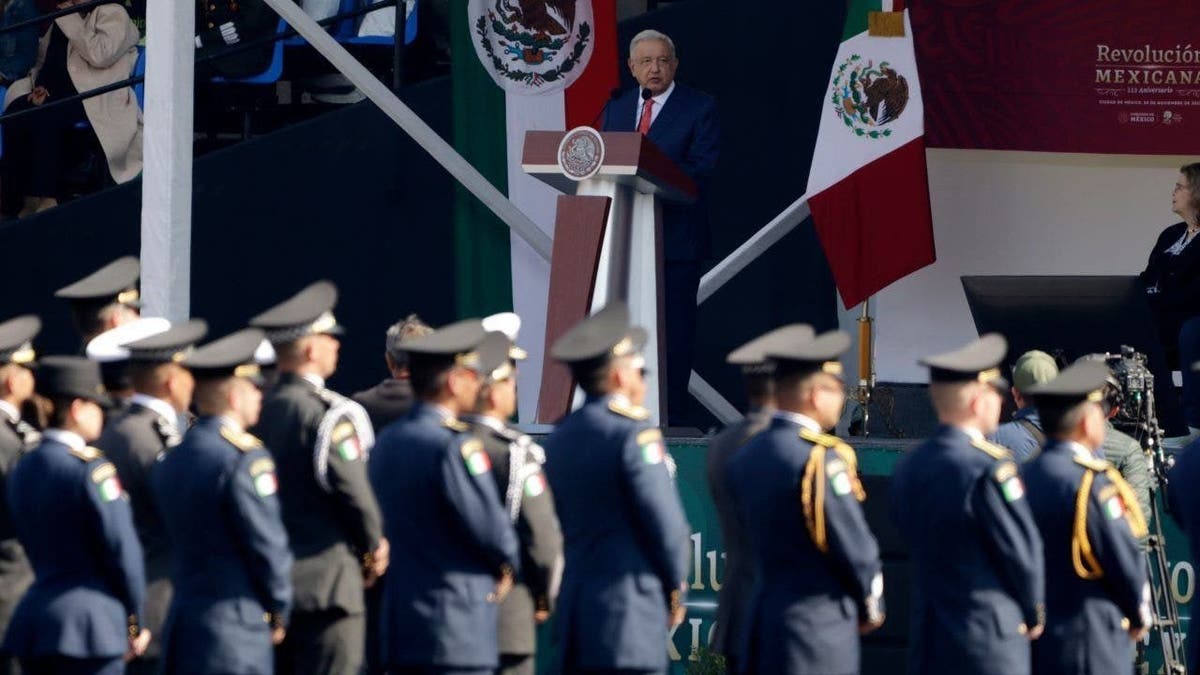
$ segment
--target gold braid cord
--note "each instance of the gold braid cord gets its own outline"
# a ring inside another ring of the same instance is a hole
[[[825,463],[826,447],[816,444],[811,450],[801,483],[801,500],[806,526],[815,545],[820,552],[828,553],[828,544],[824,520]]]
[[[857,459],[854,450],[834,436],[814,432],[803,428],[800,433],[801,438],[813,444],[802,478],[800,496],[806,527],[814,543],[820,552],[828,553],[828,541],[824,510],[826,485],[829,481],[826,459],[828,451],[832,449],[836,457],[830,464],[841,461],[850,483],[852,494],[858,502],[863,502],[867,496],[857,471]],[[839,468],[833,467],[828,470],[836,474],[840,472]]]
[[[1106,475],[1115,488],[1123,503],[1126,518],[1134,538],[1139,539],[1148,535],[1147,522],[1134,493],[1131,487],[1115,467],[1110,466],[1105,469]]]
[[[1087,580],[1095,580],[1103,577],[1103,569],[1093,553],[1087,534],[1087,514],[1091,489],[1095,474],[1091,471],[1085,471],[1076,498],[1074,524],[1072,542],[1072,560],[1076,574],[1081,578]]]

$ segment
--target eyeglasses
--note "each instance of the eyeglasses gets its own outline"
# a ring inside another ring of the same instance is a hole
[[[653,64],[657,64],[660,67],[664,68],[673,64],[674,60],[672,57],[645,57],[635,61],[635,63],[638,67],[645,68]]]

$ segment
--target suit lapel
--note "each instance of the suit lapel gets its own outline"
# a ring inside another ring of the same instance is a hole
[[[658,142],[661,136],[671,128],[671,121],[680,114],[686,105],[685,96],[681,86],[676,83],[676,87],[651,125],[648,136],[653,141]]]

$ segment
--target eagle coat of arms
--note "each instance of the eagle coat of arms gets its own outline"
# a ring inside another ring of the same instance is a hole
[[[468,14],[473,33],[473,41],[478,57],[498,85],[507,91],[520,94],[541,94],[560,90],[570,85],[583,71],[592,53],[594,41],[594,22],[591,0],[470,0]]]

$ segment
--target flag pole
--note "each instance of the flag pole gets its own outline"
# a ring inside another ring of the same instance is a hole
[[[874,358],[874,319],[871,315],[871,305],[872,297],[868,297],[862,304],[862,308],[858,323],[858,383],[854,390],[852,398],[858,403],[861,414],[861,436],[865,437],[869,436],[869,406],[875,383]]]

